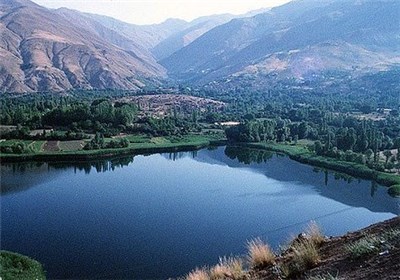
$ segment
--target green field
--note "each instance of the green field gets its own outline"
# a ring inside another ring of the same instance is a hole
[[[83,150],[84,140],[70,141],[57,141],[57,146],[48,147],[49,141],[27,141],[9,140],[1,142],[0,145],[10,145],[17,142],[23,142],[27,145],[33,146],[29,153],[19,154],[11,154],[1,153],[0,156],[3,161],[18,161],[41,160],[91,160],[98,157],[110,157],[122,155],[168,151],[177,150],[190,150],[197,149],[208,146],[212,142],[224,141],[225,139],[219,135],[193,135],[162,137],[149,137],[145,135],[127,135],[122,137],[129,140],[129,146],[124,148],[113,148],[90,150]],[[105,138],[105,142],[109,142],[117,138]]]
[[[31,153],[39,153],[43,151],[43,145],[44,145],[46,141],[42,141],[24,140],[6,140],[0,142],[0,146],[12,146],[13,144],[20,143],[24,143],[28,149],[28,152]]]

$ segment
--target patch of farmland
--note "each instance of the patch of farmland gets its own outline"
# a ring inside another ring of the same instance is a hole
[[[43,150],[46,152],[55,152],[60,151],[59,145],[59,141],[47,141],[43,146]]]
[[[44,144],[46,142],[44,141],[33,141],[33,142],[28,145],[28,146],[32,151],[38,153],[36,152],[41,152]]]
[[[82,140],[72,140],[70,141],[60,141],[58,145],[61,151],[71,151],[82,150],[85,144],[86,143]]]

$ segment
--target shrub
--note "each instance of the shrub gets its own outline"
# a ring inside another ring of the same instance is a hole
[[[400,240],[400,228],[398,229],[391,229],[384,233],[383,235],[383,239],[387,240],[385,241],[399,240]]]
[[[223,279],[239,279],[243,277],[244,273],[242,260],[238,258],[234,258],[230,257],[229,258],[223,257],[225,258],[220,258],[219,263],[210,269],[210,279],[214,280]]]
[[[325,238],[320,228],[316,222],[315,221],[311,221],[308,225],[305,232],[306,234],[308,239],[312,241],[315,245],[320,245],[325,239]]]
[[[315,244],[312,240],[307,239],[297,244],[293,249],[294,255],[293,260],[297,265],[297,266],[303,270],[313,267],[319,262],[319,254]]]
[[[206,270],[205,269],[201,269],[197,268],[196,269],[192,271],[187,275],[185,279],[188,280],[210,280],[210,278]]]
[[[329,273],[325,274],[315,276],[311,276],[306,278],[308,280],[338,280],[342,279],[338,277],[338,275],[335,276]]]
[[[292,247],[293,255],[291,259],[286,263],[281,266],[281,270],[282,274],[286,277],[292,277],[298,275],[308,269],[312,268],[316,266],[320,260],[320,257],[315,243],[310,239],[304,239],[294,243]]]
[[[44,271],[42,265],[38,262],[26,256],[21,255],[16,253],[5,251],[0,251],[0,268],[1,276],[0,278],[5,279],[37,279],[39,280],[46,279]]]
[[[379,249],[379,243],[380,243],[379,239],[373,236],[366,236],[355,242],[346,246],[346,249],[350,254],[353,258],[358,258],[367,254],[374,253],[372,252],[377,252]]]
[[[252,240],[247,243],[248,255],[248,260],[251,266],[254,267],[264,267],[268,265],[273,264],[275,259],[275,256],[272,250],[268,244],[264,243],[261,239],[257,238]]]
[[[399,197],[400,195],[400,185],[398,184],[391,186],[388,190],[389,195],[393,196],[394,197]]]

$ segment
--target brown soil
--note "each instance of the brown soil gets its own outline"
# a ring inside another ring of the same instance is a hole
[[[390,220],[367,227],[367,228],[338,237],[332,237],[328,239],[321,244],[319,249],[320,261],[317,266],[296,277],[288,278],[289,279],[316,279],[314,277],[321,277],[319,279],[371,279],[375,280],[400,279],[400,235],[398,234],[388,242],[383,240],[375,252],[363,255],[357,258],[351,255],[346,246],[353,244],[362,238],[368,236],[375,236],[382,240],[384,239],[379,238],[389,231],[395,229],[400,230],[400,216]],[[279,266],[287,260],[289,253],[278,258],[275,265],[271,267],[256,271],[250,271],[250,279],[286,279],[277,273]],[[322,277],[330,274],[335,278]]]
[[[58,145],[59,143],[59,141],[47,141],[43,146],[43,150],[46,152],[50,152],[59,151],[60,149]]]

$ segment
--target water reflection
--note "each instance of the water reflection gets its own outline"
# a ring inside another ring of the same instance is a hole
[[[0,194],[3,195],[23,191],[33,187],[53,180],[57,177],[63,175],[65,171],[73,169],[75,174],[79,172],[83,172],[89,176],[91,172],[102,173],[112,171],[118,168],[122,168],[130,165],[134,160],[134,156],[123,157],[106,160],[102,160],[87,162],[50,162],[46,163],[40,162],[16,163],[9,163],[1,164],[1,183]],[[18,180],[16,180],[16,176],[18,176]]]
[[[365,180],[342,173],[311,166],[291,160],[286,156],[282,154],[261,150],[247,148],[229,147],[225,148],[224,153],[216,152],[208,155],[212,156],[215,162],[237,168],[248,168],[254,172],[260,173],[270,178],[283,182],[295,182],[308,188],[311,188],[321,195],[335,200],[350,206],[357,207],[363,207],[375,212],[389,212],[396,215],[400,214],[399,199],[391,199],[387,193],[387,188],[380,186],[374,181]],[[256,195],[254,194],[246,194],[248,197]],[[205,161],[211,161],[205,157]],[[264,194],[256,194],[262,196]],[[380,192],[377,191],[380,187]]]
[[[374,183],[306,165],[291,160],[285,156],[265,151],[219,147],[192,152],[156,154],[149,156],[124,157],[90,162],[6,164],[1,165],[1,184],[2,248],[32,256],[44,264],[50,279],[98,279],[102,277],[117,279],[164,279],[184,274],[195,266],[209,265],[217,262],[220,255],[243,254],[246,240],[258,236],[266,237],[274,248],[292,233],[298,233],[311,218],[317,220],[328,235],[341,234],[398,215],[398,200],[388,196],[385,188]]]
[[[248,165],[252,163],[264,163],[271,159],[274,153],[269,151],[262,150],[248,149],[228,146],[225,149],[225,155],[229,158],[233,160],[237,159],[240,163],[243,163]]]
[[[247,168],[253,172],[260,173],[271,179],[284,182],[299,182],[308,188],[312,188],[322,195],[356,207],[364,207],[376,212],[390,212],[398,215],[399,208],[395,199],[389,200],[384,194],[377,197],[378,184],[373,181],[364,181],[345,174],[331,171],[298,163],[281,154],[263,150],[226,146],[228,147],[213,147],[199,151],[166,153],[160,155],[164,158],[173,161],[177,161],[188,158],[209,164],[215,164],[226,165],[233,168]],[[55,162],[43,163],[39,162],[19,163],[8,163],[0,165],[2,178],[0,191],[1,195],[24,191],[35,186],[51,181],[60,176],[64,176],[64,172],[72,169],[75,174],[81,172],[89,175],[93,172],[98,173],[103,173],[130,166],[134,161],[134,156],[127,156],[110,159],[85,162]],[[241,196],[246,197],[262,196],[266,194],[252,194],[248,193]],[[375,199],[369,200],[365,198],[368,196]],[[19,180],[14,180],[17,175]],[[369,191],[366,186],[369,185]]]

